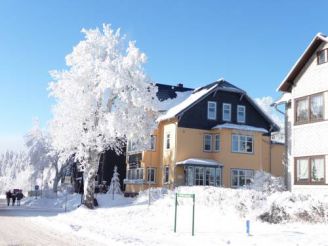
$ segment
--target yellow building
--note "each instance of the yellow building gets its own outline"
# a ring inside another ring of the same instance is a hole
[[[158,126],[151,138],[151,145],[150,150],[141,152],[133,149],[132,140],[127,149],[127,177],[124,181],[126,187],[124,191],[128,194],[135,194],[149,187],[163,187],[172,188],[183,185],[204,185],[230,187],[238,188],[250,183],[256,170],[262,170],[271,173],[275,176],[283,176],[282,156],[284,148],[282,144],[271,142],[271,133],[279,130],[279,128],[244,91],[224,80],[220,80],[191,92],[187,91],[187,98],[161,115],[158,120]]]

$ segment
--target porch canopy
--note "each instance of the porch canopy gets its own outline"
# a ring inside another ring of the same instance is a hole
[[[223,167],[223,164],[222,164],[215,160],[209,159],[191,158],[185,160],[177,162],[176,165],[194,166],[214,167]]]

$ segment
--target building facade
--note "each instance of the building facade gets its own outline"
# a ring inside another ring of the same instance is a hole
[[[327,190],[328,178],[328,172],[326,164],[328,160],[328,38],[322,34],[317,34],[285,78],[281,83],[278,90],[283,93],[283,97],[275,104],[285,104],[286,122],[286,132],[287,148],[286,153],[288,164],[288,179],[289,189],[294,191],[301,190],[306,190],[310,191],[317,190]]]
[[[279,130],[279,128],[244,91],[224,80],[220,80],[190,92],[187,97],[175,106],[170,108],[158,118],[158,126],[151,138],[151,145],[149,150],[140,152],[133,145],[133,140],[129,142],[127,152],[127,177],[125,181],[127,194],[134,194],[149,187],[163,187],[172,188],[183,185],[204,185],[230,187],[236,188],[245,186],[250,183],[256,170],[263,170],[278,176],[282,176],[282,159],[283,145],[271,142],[271,133]]]

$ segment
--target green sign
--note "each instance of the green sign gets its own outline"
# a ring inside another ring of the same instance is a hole
[[[182,194],[177,193],[176,195],[179,197],[191,198],[195,197],[195,194],[184,194],[180,193]]]

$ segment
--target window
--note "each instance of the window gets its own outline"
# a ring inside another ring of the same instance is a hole
[[[128,180],[142,180],[143,178],[143,168],[136,168],[134,169],[129,169],[127,174]]]
[[[150,183],[155,183],[155,179],[156,169],[154,168],[147,168],[147,182]]]
[[[220,152],[220,136],[221,135],[218,134],[214,135],[214,151],[218,152],[219,150]]]
[[[205,136],[204,134],[203,146],[203,150],[206,151],[211,151],[212,149],[212,136],[208,134],[206,134]]]
[[[206,168],[205,171],[205,185],[210,186],[215,186],[215,168]]]
[[[323,119],[323,94],[318,94],[310,97],[310,119],[313,120],[319,120]]]
[[[222,180],[222,168],[210,167],[191,166],[187,166],[186,168],[185,166],[185,184],[190,186],[195,185],[202,185],[217,186],[221,186]]]
[[[204,172],[203,167],[195,167],[195,185],[204,185]]]
[[[243,153],[253,153],[253,136],[235,135],[236,134],[232,135],[232,152]]]
[[[317,64],[319,65],[327,62],[328,58],[328,53],[327,49],[323,49],[325,50],[322,50],[318,52],[317,53]]]
[[[156,136],[152,135],[151,134],[150,148],[150,150],[155,151],[156,149]]]
[[[136,145],[137,146],[135,142],[131,140],[129,140],[128,143],[128,152],[132,152],[137,151]]]
[[[223,121],[231,121],[231,104],[223,103],[222,117]]]
[[[217,106],[216,102],[210,101],[208,103],[207,114],[207,118],[210,120],[216,120],[216,106]]]
[[[254,176],[254,170],[242,169],[232,169],[231,172],[231,187],[243,187],[243,186],[251,184],[252,181]]]
[[[295,177],[295,183],[298,184],[323,184],[325,180],[325,164],[324,157],[314,157],[296,158]]]
[[[165,166],[164,175],[164,183],[168,183],[169,181],[169,166]]]
[[[308,120],[308,98],[304,98],[296,101],[296,122],[298,123],[307,122]]]
[[[166,136],[166,145],[165,143],[166,149],[170,149],[171,148],[170,141],[171,138],[170,133],[167,133]]]
[[[324,116],[324,100],[322,92],[321,94],[317,94],[298,99],[295,100],[295,123],[299,124],[313,122],[323,120]]]
[[[245,123],[246,115],[246,107],[241,105],[238,105],[237,108],[237,122],[240,123]]]

